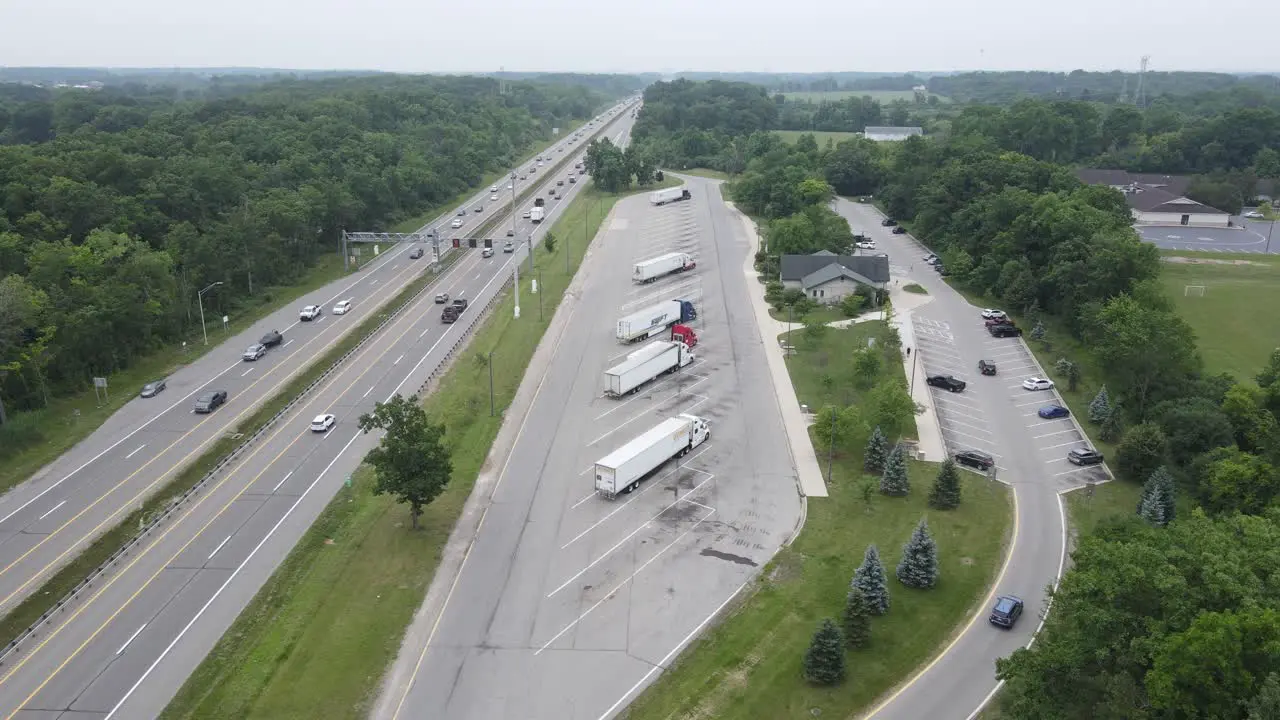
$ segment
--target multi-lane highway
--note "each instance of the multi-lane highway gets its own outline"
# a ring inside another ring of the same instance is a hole
[[[419,718],[555,720],[607,718],[621,711],[763,566],[795,529],[801,510],[795,476],[743,269],[750,249],[740,224],[724,205],[716,182],[690,179],[693,200],[653,208],[642,195],[620,201],[602,230],[547,336],[553,347],[549,362],[524,380],[533,391],[531,405],[508,416],[519,424],[510,452],[493,459],[498,470],[475,492],[484,513],[457,575],[439,575],[388,679],[374,714],[380,720]],[[677,373],[654,381],[626,400],[603,397],[603,372],[641,346],[617,344],[616,318],[671,298],[691,300],[698,308],[696,362]],[[633,493],[608,500],[594,494],[592,464],[667,417],[689,412],[711,420],[711,439],[684,458],[667,463]],[[633,263],[671,251],[691,252],[697,269],[641,286],[630,282]],[[431,608],[431,597],[444,597],[443,608]]]
[[[154,717],[297,540],[377,438],[358,434],[356,418],[393,394],[416,390],[470,325],[473,314],[454,324],[442,324],[433,296],[438,290],[469,299],[476,314],[502,287],[525,251],[483,258],[478,250],[467,250],[413,303],[184,507],[154,531],[151,538],[53,619],[0,666],[0,717],[60,717],[64,713],[131,718]],[[407,260],[407,247],[392,247],[373,267],[298,304],[323,303],[326,313],[322,320],[296,324],[297,308],[283,310],[169,379],[169,389],[157,399],[132,402],[107,425],[40,479],[9,494],[0,506],[0,585],[7,607],[97,532],[112,523],[212,441],[235,428],[254,400],[264,397],[424,269],[426,262]],[[286,342],[255,363],[239,361],[242,348],[273,327],[284,332]],[[228,405],[205,417],[191,414],[191,396],[208,387],[229,390]],[[484,219],[502,211],[510,190],[491,203],[487,188],[463,207],[485,203]],[[338,424],[326,434],[312,434],[307,427],[313,415],[337,414]],[[611,110],[607,135],[617,138],[630,127],[626,112]],[[353,311],[341,317],[327,314],[334,300],[354,298]],[[568,172],[546,173],[534,174],[543,194]],[[517,241],[532,237],[535,227],[524,221],[517,225]],[[550,164],[580,152],[581,144],[555,154]],[[550,225],[562,203],[548,202]]]

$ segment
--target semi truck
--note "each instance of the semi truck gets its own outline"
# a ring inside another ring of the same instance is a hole
[[[653,282],[657,279],[666,275],[690,270],[696,267],[696,264],[688,253],[678,252],[672,252],[636,263],[633,268],[633,281],[642,284]]]
[[[641,341],[660,334],[676,323],[686,323],[696,318],[697,314],[692,302],[684,300],[671,300],[658,303],[631,314],[617,321],[616,337],[620,341],[626,343]]]
[[[666,420],[595,463],[594,470],[596,491],[605,497],[611,499],[622,493],[630,492],[640,485],[641,481],[671,459],[683,456],[710,438],[710,424],[706,419],[687,414],[683,414]]]
[[[646,346],[629,354],[625,360],[605,372],[606,387],[605,392],[608,396],[618,398],[632,393],[647,383],[661,376],[675,371],[693,362],[695,356],[683,342],[663,340]]]
[[[532,223],[540,223],[544,218],[545,211],[543,207],[535,207],[530,210],[530,219]]]
[[[650,194],[650,201],[652,205],[659,206],[672,202],[691,199],[690,191],[684,187],[677,187],[656,191]]]

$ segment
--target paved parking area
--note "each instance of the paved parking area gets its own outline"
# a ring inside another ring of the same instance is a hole
[[[998,440],[975,394],[986,390],[974,384],[976,369],[971,370],[963,360],[948,322],[918,316],[914,321],[916,347],[914,351],[924,366],[926,376],[940,374],[952,375],[968,383],[965,391],[958,393],[939,388],[929,388],[948,455],[967,449],[977,450],[991,455],[996,459],[998,471],[1001,457],[998,447]]]
[[[1234,218],[1237,227],[1229,228],[1174,226],[1134,226],[1136,230],[1143,239],[1154,244],[1161,249],[1256,254],[1275,254],[1280,252],[1280,234],[1275,233],[1272,222]]]

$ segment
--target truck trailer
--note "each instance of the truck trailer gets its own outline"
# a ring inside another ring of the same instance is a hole
[[[608,396],[618,398],[634,392],[648,382],[690,364],[694,359],[694,355],[686,345],[680,342],[663,340],[646,346],[628,355],[625,361],[605,371],[606,387],[605,392]]]
[[[691,301],[681,300],[669,300],[652,305],[617,321],[616,337],[620,342],[629,343],[644,340],[662,333],[668,328],[677,323],[686,323],[698,316]]]
[[[530,219],[532,223],[540,223],[544,219],[545,211],[543,207],[533,207],[530,211]]]
[[[677,187],[656,191],[650,194],[650,200],[651,204],[658,206],[673,202],[691,199],[690,191],[684,187]]]
[[[642,284],[650,283],[665,275],[687,271],[695,268],[696,264],[688,253],[678,252],[672,252],[636,263],[633,268],[633,281]]]
[[[594,470],[596,491],[605,497],[612,499],[618,495],[635,489],[643,479],[660,467],[670,459],[683,456],[710,438],[710,425],[706,419],[687,414],[683,414],[666,420],[595,463]]]

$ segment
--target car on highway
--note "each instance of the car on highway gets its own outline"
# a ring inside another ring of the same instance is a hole
[[[283,335],[274,329],[262,336],[259,343],[269,348],[281,344],[283,341]]]
[[[983,319],[993,319],[1002,320],[1007,318],[1006,314],[1003,310],[987,308],[982,310],[982,315]]]
[[[258,344],[253,344],[248,347],[242,355],[242,359],[245,361],[255,361],[265,355],[267,351],[266,345]]]
[[[443,323],[447,324],[455,322],[466,309],[468,302],[465,298],[458,298],[453,300],[452,304],[448,305],[443,309],[441,317]]]
[[[514,253],[514,246],[511,241],[507,241],[504,245],[503,250],[504,253]]]
[[[577,180],[576,177],[571,176],[568,180],[570,184],[576,184]]]
[[[897,226],[897,221],[891,218],[886,217],[881,223],[882,226],[888,227]]]
[[[1008,629],[1013,627],[1024,610],[1024,600],[1012,595],[1005,595],[997,598],[989,617],[990,624]]]
[[[483,211],[483,207],[482,205],[478,205],[473,208],[473,212],[478,213],[484,212]]]
[[[506,234],[507,237],[512,237],[515,235],[515,231],[511,229],[507,229]]]
[[[225,390],[216,390],[203,393],[197,397],[194,406],[194,412],[203,414],[212,412],[227,401],[228,395]]]
[[[489,258],[493,257],[494,253],[493,248],[484,248],[482,251],[482,258]]]
[[[499,196],[495,193],[490,196],[490,201],[497,201]]]
[[[444,304],[448,302],[450,298],[449,294],[446,292],[442,292],[435,295],[434,302],[437,304]]]
[[[1255,210],[1244,213],[1245,218],[1255,219],[1259,219],[1264,217],[1263,213]]]
[[[529,172],[529,173],[533,174],[537,172],[537,167],[530,167]]]
[[[1068,461],[1075,465],[1082,466],[1101,464],[1105,459],[1103,454],[1089,447],[1071,449],[1067,455]]]
[[[299,316],[301,321],[310,321],[319,318],[322,314],[322,307],[318,305],[308,305],[301,310]]]
[[[465,217],[466,216],[466,212],[465,208],[462,208],[457,211],[456,215],[461,217]]]
[[[1022,330],[1011,324],[996,324],[987,327],[990,335],[994,337],[1018,337],[1022,335]],[[945,274],[941,265],[937,266],[940,273]]]
[[[927,383],[929,386],[936,387],[948,390],[952,392],[960,392],[964,390],[966,386],[965,382],[950,375],[932,375],[927,377]]]
[[[424,253],[423,249],[420,247],[415,247],[410,251],[409,258],[412,259],[418,259],[422,257]]]
[[[146,383],[142,388],[139,395],[144,398],[154,397],[165,390],[167,386],[165,380],[157,380]]]
[[[527,175],[520,175],[519,178],[521,180],[525,180],[527,179]]]
[[[557,186],[561,186],[561,187],[565,184],[563,180],[557,180]]]
[[[1063,406],[1054,404],[1040,408],[1038,412],[1039,417],[1043,419],[1054,419],[1065,418],[1070,415],[1070,410]]]
[[[906,234],[907,230],[901,226],[894,226],[892,230],[892,234]]]
[[[336,422],[335,415],[326,413],[316,416],[311,423],[310,428],[312,432],[326,432],[333,427]]]
[[[997,365],[992,361],[983,359],[978,362],[978,369],[981,374],[987,376],[993,376],[997,374]]]
[[[525,219],[530,219],[531,215],[531,211],[527,210],[522,213],[522,218]]]
[[[876,244],[872,241],[861,241],[855,243],[855,247],[859,249],[870,250],[876,250]]]
[[[491,194],[492,193],[496,193],[498,189],[496,185],[492,185],[490,189]]]
[[[1022,383],[1023,389],[1031,391],[1050,390],[1054,388],[1054,382],[1046,378],[1036,377],[1026,379]]]
[[[455,218],[451,223],[451,227],[455,229],[462,227],[464,223],[461,219]]]
[[[995,465],[994,457],[984,452],[974,450],[962,450],[957,452],[953,455],[953,459],[957,464],[981,470],[986,471]]]

